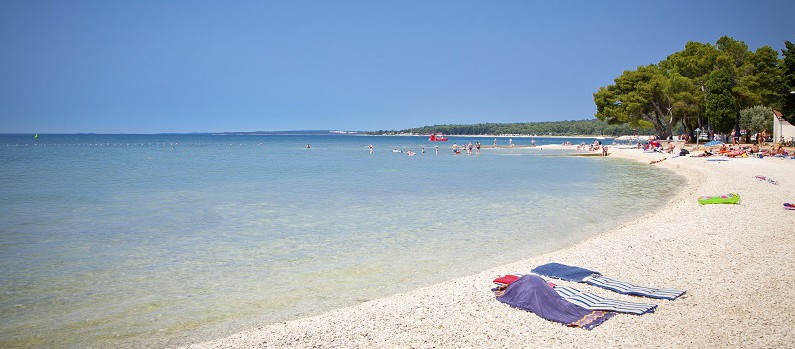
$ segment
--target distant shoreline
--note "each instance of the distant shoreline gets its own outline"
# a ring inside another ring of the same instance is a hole
[[[591,135],[571,135],[573,136],[557,135],[463,135],[445,134],[444,137],[452,137],[485,138],[574,138],[581,139],[597,138],[601,137],[605,139],[613,139],[618,138],[613,136]],[[429,134],[425,135],[415,134],[404,134],[382,135],[372,135],[362,134],[362,136],[379,136],[412,137],[428,137]]]

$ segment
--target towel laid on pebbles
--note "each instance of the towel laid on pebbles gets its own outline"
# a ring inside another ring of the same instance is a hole
[[[574,282],[584,282],[588,284],[607,289],[618,293],[660,299],[674,300],[686,292],[685,290],[667,289],[663,289],[640,286],[606,277],[597,272],[578,267],[570,266],[558,263],[548,263],[535,268],[531,271],[536,274]]]
[[[497,295],[497,300],[515,307],[530,311],[547,320],[564,324],[568,326],[579,327],[590,330],[601,324],[608,319],[616,315],[612,312],[587,310],[564,299],[540,277],[535,275],[525,275],[510,284],[503,290],[498,288]]]
[[[557,293],[569,302],[589,310],[594,310],[613,311],[619,313],[624,313],[638,315],[654,312],[657,306],[656,304],[631,302],[605,298],[593,293],[584,292],[571,287],[556,285],[550,282],[546,282],[549,286],[554,288]],[[492,280],[497,286],[508,286],[520,278],[520,276],[514,275],[506,275]]]
[[[600,310],[639,315],[652,312],[656,309],[657,304],[631,302],[605,298],[595,294],[587,292],[583,292],[571,287],[563,286],[558,285],[554,288],[556,292],[570,302],[574,304],[590,310]]]

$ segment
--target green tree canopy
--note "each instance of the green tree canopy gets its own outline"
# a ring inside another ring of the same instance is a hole
[[[682,85],[672,84],[669,79],[657,65],[640,66],[635,71],[626,71],[619,77],[614,80],[615,84],[601,88],[593,95],[597,108],[596,118],[612,124],[619,123],[627,123],[632,126],[639,125],[641,121],[649,122],[661,137],[666,138],[671,135],[676,116],[673,112],[673,101],[670,94],[676,93]]]
[[[675,82],[675,84],[687,84],[678,89],[678,93],[674,95],[674,113],[681,122],[683,127],[692,135],[695,128],[706,129],[707,123],[704,117],[704,113],[706,98],[706,86],[709,76],[717,64],[719,52],[713,45],[694,42],[688,42],[684,50],[674,53],[659,63],[662,68],[670,73],[673,78],[680,77],[681,82]]]
[[[778,108],[784,101],[782,78],[782,64],[776,51],[767,46],[761,47],[754,52],[750,51],[745,43],[724,35],[714,45],[688,41],[684,50],[672,54],[658,63],[623,72],[621,76],[614,79],[614,84],[602,87],[593,96],[597,108],[596,118],[612,124],[623,123],[634,125],[642,121],[652,124],[659,135],[665,137],[671,134],[671,129],[679,124],[690,133],[696,128],[706,129],[708,125],[722,132],[729,132],[732,127],[726,128],[731,118],[718,112],[715,108],[730,110],[718,105],[731,100],[735,105],[734,126],[739,122],[739,110],[756,105],[762,105]],[[710,78],[719,70],[724,70],[719,76],[721,83],[728,82],[730,99],[725,89],[709,89],[707,85]],[[795,56],[792,60],[792,85],[788,91],[795,90]],[[707,104],[712,100],[712,118],[706,116]],[[709,125],[719,114],[723,115],[720,119],[720,125]],[[795,110],[795,100],[788,104]],[[708,96],[719,92],[721,96]]]
[[[711,74],[707,84],[707,97],[705,114],[713,129],[722,133],[729,133],[736,123],[737,108],[735,99],[732,90],[732,80],[729,72],[725,68],[716,71]]]
[[[771,108],[765,106],[759,105],[753,107],[744,109],[740,111],[741,118],[740,119],[740,124],[742,128],[748,130],[750,134],[757,133],[764,130],[771,134],[773,130],[772,119],[773,112]]]
[[[795,124],[795,93],[791,93],[795,90],[795,44],[789,41],[785,41],[785,47],[782,51],[783,58],[782,71],[782,88],[783,99],[782,106],[782,113],[784,118],[791,123]]]

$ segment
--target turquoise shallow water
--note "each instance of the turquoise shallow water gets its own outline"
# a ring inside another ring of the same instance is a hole
[[[0,347],[106,347],[179,345],[221,336],[256,325],[302,317],[411,289],[558,248],[606,230],[651,209],[674,190],[676,177],[648,166],[610,158],[548,157],[561,151],[531,149],[483,149],[479,155],[453,156],[448,148],[454,142],[480,141],[490,146],[494,138],[455,138],[441,145],[437,156],[433,144],[421,137],[149,135],[42,135],[38,140],[29,135],[0,135],[0,278]],[[409,157],[391,149],[420,151],[424,145],[427,153]],[[565,141],[537,138],[538,145]],[[514,144],[529,144],[531,139],[513,138]]]

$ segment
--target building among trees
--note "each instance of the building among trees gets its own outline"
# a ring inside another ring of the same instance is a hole
[[[782,113],[778,111],[774,111],[773,120],[773,141],[776,142],[788,141],[795,138],[795,126],[791,124],[783,118]]]

